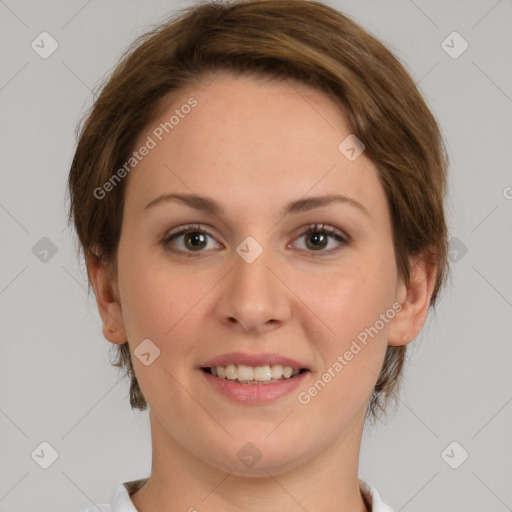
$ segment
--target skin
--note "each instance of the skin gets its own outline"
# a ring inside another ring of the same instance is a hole
[[[115,343],[129,342],[138,381],[149,405],[153,452],[152,472],[147,484],[130,498],[140,512],[197,510],[220,511],[366,511],[358,484],[358,462],[365,410],[389,345],[404,345],[414,339],[425,322],[435,279],[435,267],[413,259],[414,270],[408,287],[397,275],[390,215],[376,169],[364,153],[352,163],[337,148],[351,132],[345,116],[330,98],[300,82],[264,80],[221,73],[179,93],[155,122],[140,135],[136,148],[143,144],[150,131],[193,96],[199,103],[136,167],[128,177],[118,257],[118,275],[113,277],[106,266],[87,262],[107,340]],[[296,391],[271,403],[256,406],[230,401],[205,383],[197,368],[207,360],[230,351],[276,352],[306,363],[311,369],[299,391],[307,390],[348,349],[356,336],[395,304],[403,304],[401,311],[306,405],[300,404]],[[200,212],[178,202],[167,202],[144,211],[144,207],[159,195],[174,192],[209,196],[226,208],[223,216]],[[348,204],[337,203],[282,217],[279,210],[291,200],[335,193],[343,194],[363,204],[369,215]],[[190,249],[184,234],[163,247],[164,235],[190,223],[200,223],[211,235],[197,252]],[[326,248],[311,248],[312,236],[302,234],[314,223],[322,223],[351,238],[346,245],[329,236]],[[160,357],[146,367],[132,353],[147,337],[160,349]],[[249,264],[234,250],[249,235],[263,247],[263,254]],[[260,461],[248,469],[236,454],[249,441],[262,453]],[[190,251],[192,258],[172,253],[168,247]]]

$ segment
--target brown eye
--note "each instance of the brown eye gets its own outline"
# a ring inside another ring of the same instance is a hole
[[[308,248],[319,249],[324,249],[328,242],[329,235],[321,233],[307,233],[306,244]]]
[[[330,254],[339,250],[342,246],[347,244],[348,240],[344,237],[336,230],[332,228],[326,227],[323,225],[311,225],[299,238],[305,237],[306,242],[305,244],[307,252],[316,252]],[[338,242],[338,248],[334,248],[333,250],[324,250],[329,244],[330,238]]]
[[[178,254],[182,254],[186,256],[193,256],[202,252],[208,245],[208,238],[214,239],[208,232],[198,225],[192,225],[184,228],[177,232],[172,233],[166,236],[161,242],[165,249]],[[212,243],[212,248],[218,247],[218,244]]]
[[[184,242],[187,249],[194,250],[202,249],[206,242],[206,234],[202,232],[191,232],[193,231],[185,233]]]

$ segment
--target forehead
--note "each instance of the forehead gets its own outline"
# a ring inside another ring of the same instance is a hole
[[[339,145],[352,133],[348,122],[338,105],[326,95],[297,81],[274,81],[220,74],[214,78],[183,90],[176,94],[160,114],[140,135],[134,149],[139,148],[151,137],[154,146],[130,174],[125,202],[140,212],[148,202],[163,193],[180,192],[214,197],[224,204],[232,205],[233,213],[247,213],[249,208],[275,205],[275,212],[285,203],[303,196],[339,193],[351,196],[372,209],[386,208],[385,197],[374,167],[364,153],[353,162],[340,152]]]

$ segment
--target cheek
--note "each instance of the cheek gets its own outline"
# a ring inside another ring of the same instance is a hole
[[[127,246],[120,245],[119,270],[119,278],[121,285],[121,298],[124,323],[128,330],[131,342],[135,345],[143,339],[148,338],[153,340],[160,346],[159,342],[184,313],[186,302],[183,292],[187,290],[178,276],[169,275],[168,269],[153,260],[143,253],[139,254],[136,247],[127,252]]]
[[[378,253],[365,255],[360,253],[350,261],[349,259],[341,266],[332,271],[318,274],[313,277],[300,280],[300,284],[297,293],[304,303],[308,307],[314,312],[320,325],[327,335],[325,338],[332,347],[337,349],[341,348],[378,321],[381,314],[385,314],[392,306],[394,299],[394,292],[396,284],[396,269],[394,265],[393,253],[381,249]]]
[[[123,319],[129,331],[129,341],[136,376],[143,393],[151,406],[159,410],[167,406],[165,401],[170,401],[173,408],[187,408],[187,397],[179,393],[169,395],[160,392],[162,388],[174,389],[178,386],[175,379],[184,380],[183,375],[190,369],[181,362],[190,360],[190,355],[194,348],[190,341],[197,319],[194,315],[199,309],[199,298],[209,290],[204,281],[197,280],[193,276],[169,271],[169,266],[153,265],[149,262],[143,265],[137,265],[137,257],[129,259],[124,267],[119,266],[120,278],[124,269],[123,302]],[[133,353],[142,341],[147,339],[151,340],[159,349],[159,356],[148,366],[141,363]]]
[[[392,258],[386,259],[362,258],[342,270],[314,280],[315,286],[310,282],[303,283],[301,292],[315,314],[315,322],[322,333],[311,337],[321,357],[314,376],[307,388],[301,389],[300,404],[311,404],[320,411],[328,409],[333,421],[341,424],[367,404],[383,363],[387,346],[387,332],[394,315],[393,304],[396,273]]]
[[[157,259],[146,256],[145,260],[132,253],[123,266],[119,266],[120,278],[124,282],[122,291],[123,319],[129,331],[132,350],[143,340],[147,338],[153,341],[161,351],[160,361],[168,368],[180,366],[179,361],[186,360],[198,347],[190,341],[205,335],[200,326],[204,324],[205,309],[219,275],[212,271],[200,273],[190,267],[181,269],[175,264],[161,257]]]

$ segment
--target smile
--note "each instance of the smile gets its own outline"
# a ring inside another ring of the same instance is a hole
[[[293,392],[304,383],[304,381],[311,372],[306,369],[299,369],[278,365],[263,365],[254,367],[243,365],[229,365],[221,366],[220,375],[224,369],[224,378],[219,375],[218,366],[212,367],[200,367],[199,372],[208,384],[207,389],[213,391],[216,396],[222,396],[247,406],[252,405],[262,405],[266,403],[271,403],[281,398],[290,397],[294,396]],[[274,375],[279,378],[272,378],[272,370],[274,366]],[[256,380],[255,377],[261,378],[266,380]],[[217,375],[213,375],[214,370]]]
[[[211,375],[220,379],[224,379],[238,383],[247,385],[270,384],[293,378],[306,370],[277,364],[268,364],[256,367],[242,364],[229,364],[226,366],[215,366],[202,368],[203,371]]]

